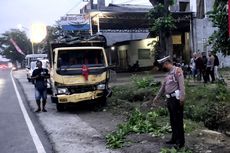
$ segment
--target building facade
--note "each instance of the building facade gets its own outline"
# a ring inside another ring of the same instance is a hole
[[[207,13],[212,10],[213,6],[215,0],[190,0],[190,8],[193,13],[193,23],[192,21],[193,26],[194,44],[193,48],[193,52],[197,52],[198,51],[202,52],[206,52],[209,50],[211,50],[211,45],[208,45],[208,38],[212,35],[216,28],[214,28],[212,23],[208,18]]]
[[[93,0],[90,0],[89,3],[82,8],[78,17],[82,23],[80,28],[86,28],[83,30],[87,30],[92,34],[98,34],[102,35],[106,38],[108,47],[107,52],[110,60],[110,64],[116,65],[122,69],[127,69],[129,65],[133,65],[138,60],[140,60],[140,67],[150,67],[154,61],[153,57],[142,59],[141,50],[144,56],[148,55],[151,56],[150,49],[151,51],[151,46],[145,45],[150,41],[149,25],[146,16],[152,6],[148,6],[125,4],[110,4],[105,7],[105,0],[97,0],[97,4],[93,3]],[[211,46],[207,44],[208,38],[211,36],[215,29],[212,24],[208,19],[207,12],[211,11],[213,6],[214,0],[176,0],[173,6],[170,6],[170,11],[176,21],[176,29],[172,32],[173,52],[173,58],[179,62],[189,63],[191,56],[194,52],[206,52],[211,49]]]

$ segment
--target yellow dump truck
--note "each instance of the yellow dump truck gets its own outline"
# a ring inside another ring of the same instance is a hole
[[[51,97],[52,102],[56,103],[57,109],[59,111],[63,111],[66,105],[81,102],[90,101],[94,101],[101,104],[105,106],[107,97],[111,95],[111,91],[108,86],[109,78],[110,77],[107,58],[106,53],[104,47],[106,42],[99,40],[88,40],[86,41],[80,41],[73,43],[61,43],[51,44],[51,75],[52,89],[53,93]]]

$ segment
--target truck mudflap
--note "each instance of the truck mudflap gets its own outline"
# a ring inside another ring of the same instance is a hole
[[[55,102],[56,100],[56,103],[77,103],[83,101],[93,100],[104,96],[105,92],[103,91],[93,91],[91,92],[79,93],[68,95],[57,95]]]

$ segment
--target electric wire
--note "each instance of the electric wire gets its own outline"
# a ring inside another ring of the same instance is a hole
[[[78,3],[77,3],[71,8],[65,13],[68,14],[78,6],[84,1],[80,0],[79,1]]]

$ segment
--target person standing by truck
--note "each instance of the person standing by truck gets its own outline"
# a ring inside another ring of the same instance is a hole
[[[42,68],[42,63],[41,61],[37,61],[36,63],[37,67],[38,68],[34,70],[31,77],[34,81],[35,89],[35,98],[37,105],[37,110],[34,112],[40,112],[41,110],[44,112],[48,112],[47,111],[45,108],[45,107],[47,100],[47,79],[51,77],[50,76],[48,72],[48,69],[44,68]],[[42,100],[42,109],[41,108],[41,98]]]

